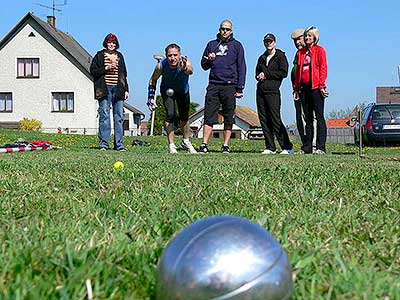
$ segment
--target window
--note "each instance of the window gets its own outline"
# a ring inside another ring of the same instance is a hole
[[[380,120],[391,119],[389,111],[387,110],[385,106],[376,106],[374,109],[372,117],[373,120]]]
[[[74,93],[72,92],[53,92],[52,95],[52,112],[74,112]]]
[[[18,58],[17,61],[17,78],[39,78],[39,58]]]
[[[12,95],[12,93],[0,93],[0,113],[5,112],[12,112],[13,108]]]
[[[124,113],[123,128],[123,130],[129,130],[129,114],[125,113]]]

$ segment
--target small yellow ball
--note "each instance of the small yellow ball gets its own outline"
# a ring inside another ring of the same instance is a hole
[[[114,169],[123,169],[124,167],[124,163],[120,161],[116,161],[113,166],[114,166]]]

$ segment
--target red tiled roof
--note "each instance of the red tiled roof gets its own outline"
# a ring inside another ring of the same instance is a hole
[[[349,127],[349,119],[329,119],[326,121],[326,125],[328,128],[337,127]]]

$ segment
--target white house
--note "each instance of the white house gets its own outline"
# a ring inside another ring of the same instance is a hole
[[[58,131],[76,133],[96,134],[98,130],[98,119],[97,112],[98,102],[94,99],[93,80],[89,70],[92,57],[72,36],[61,31],[55,27],[55,17],[48,17],[47,23],[29,12],[0,42],[0,125],[15,124],[24,118],[41,120],[43,127],[43,131],[52,132]],[[140,123],[144,116],[140,111],[125,103],[124,129],[126,134],[133,135],[140,133]]]
[[[247,107],[237,105],[235,113],[235,122],[232,128],[232,134],[231,138],[238,138],[242,139],[253,138],[261,138],[263,137],[257,112]],[[204,107],[189,117],[189,125],[195,136],[201,138],[203,137],[204,121]],[[219,123],[213,126],[213,138],[223,138],[223,116],[219,113],[218,119]]]

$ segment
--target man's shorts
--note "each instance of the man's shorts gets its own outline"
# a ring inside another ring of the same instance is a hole
[[[236,105],[236,99],[234,95],[236,92],[236,87],[233,85],[224,85],[208,84],[205,100],[204,119],[204,124],[211,125],[218,124],[218,112],[220,111],[224,118],[224,124],[229,125],[234,124],[234,117]]]
[[[189,92],[185,93],[175,93],[172,97],[168,97],[165,93],[165,91],[161,91],[161,95],[163,99],[163,103],[166,110],[166,122],[173,123],[176,117],[179,113],[179,120],[183,122],[188,121],[189,117],[190,100],[190,96]]]

